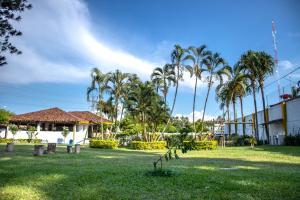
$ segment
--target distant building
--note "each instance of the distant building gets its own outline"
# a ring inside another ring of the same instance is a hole
[[[51,109],[42,110],[13,116],[10,120],[10,123],[18,125],[20,130],[16,133],[15,139],[24,139],[28,138],[27,131],[27,126],[33,126],[37,128],[37,139],[41,139],[47,142],[61,143],[63,139],[62,133],[63,127],[68,127],[70,132],[65,141],[73,140],[75,144],[76,143],[81,143],[87,138],[93,137],[93,132],[98,129],[101,123],[106,124],[111,124],[110,121],[88,111],[80,111],[66,112],[58,108],[49,108]],[[8,138],[12,138],[12,134],[8,130]],[[4,137],[4,130],[0,134],[1,137]]]
[[[282,145],[284,142],[284,137],[288,135],[293,135],[300,134],[300,98],[296,98],[285,101],[270,106],[267,110],[268,121],[266,123],[264,120],[263,111],[259,111],[258,114],[259,136],[259,140],[267,140],[264,125],[267,124],[269,128],[269,138],[270,144],[277,145]],[[251,123],[254,118],[254,112],[250,115],[245,116],[245,122],[247,122],[246,127],[246,135],[252,135],[254,131]],[[241,135],[243,134],[242,124],[238,124],[238,134]],[[225,134],[229,135],[229,126],[227,123],[225,126]],[[231,124],[231,134],[233,134],[235,130],[234,128],[234,124]],[[236,121],[242,122],[241,117]]]

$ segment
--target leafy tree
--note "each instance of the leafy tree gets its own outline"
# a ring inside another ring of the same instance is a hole
[[[21,20],[21,16],[17,14],[19,14],[27,9],[31,9],[32,5],[27,2],[29,1],[25,0],[3,0],[1,1],[0,2],[0,35],[1,41],[0,62],[0,66],[7,64],[6,58],[4,54],[8,52],[12,54],[21,54],[22,52],[10,42],[10,37],[18,36],[22,36],[22,32],[14,28],[13,23],[14,21],[18,22]]]
[[[9,120],[12,115],[13,115],[15,114],[9,111],[4,109],[0,109],[0,124],[6,125],[9,124]],[[5,138],[7,138],[7,131],[5,131]]]
[[[36,127],[32,127],[34,126],[30,127],[29,128],[27,131],[28,138],[28,142],[31,143],[33,139],[37,136],[38,132],[35,131],[37,131]]]
[[[291,86],[291,91],[292,97],[293,99],[297,97],[300,93],[300,87],[294,86],[292,88]]]
[[[64,139],[64,143],[67,143],[65,142],[67,135],[68,137],[69,132],[69,128],[65,126],[64,126],[61,134],[63,135]]]
[[[18,130],[18,126],[13,124],[9,126],[9,130],[10,130],[13,136],[13,140],[14,139],[16,134]]]

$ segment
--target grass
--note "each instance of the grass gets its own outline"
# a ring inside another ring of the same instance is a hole
[[[300,199],[300,147],[270,146],[260,146],[254,149],[247,147],[230,147],[209,151],[193,151],[181,156],[181,160],[173,160],[163,164],[165,168],[172,171],[176,175],[168,177],[150,176],[146,173],[153,168],[152,163],[162,151],[135,151],[126,149],[110,150],[83,148],[79,155],[65,153],[65,147],[58,147],[58,153],[36,157],[32,156],[32,145],[16,145],[14,154],[2,152],[5,146],[1,143],[0,148],[0,199]]]

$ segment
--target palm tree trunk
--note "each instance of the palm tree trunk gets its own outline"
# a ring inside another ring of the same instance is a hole
[[[252,85],[253,95],[254,104],[255,114],[255,120],[254,124],[255,122],[255,128],[254,126],[255,132],[255,137],[258,141],[259,137],[258,128],[258,121],[257,108],[256,97],[256,93],[255,89],[256,91],[255,83],[253,80],[251,84]]]
[[[119,101],[117,97],[116,96],[116,100],[115,105],[116,103],[115,108],[115,134],[117,130],[117,125],[118,111],[118,101]]]
[[[193,105],[193,125],[194,131],[196,134],[195,119],[195,103],[196,99],[197,87],[197,80],[198,80],[197,76],[194,77],[196,77],[194,90]]]
[[[236,105],[235,99],[231,102],[233,102],[232,106],[233,104],[234,118],[234,122],[235,134],[238,135],[237,126],[237,116],[236,109]]]
[[[243,123],[242,126],[243,136],[247,135],[245,133],[245,123],[244,125],[245,122],[243,108],[243,101],[242,96],[239,96],[240,104],[241,113],[242,123]]]
[[[229,136],[231,136],[231,129],[230,118],[230,114],[229,105],[226,105],[227,109],[227,118],[228,126]]]
[[[176,84],[174,97],[173,102],[172,108],[170,114],[170,116],[167,123],[162,132],[162,134],[164,133],[169,124],[172,117],[172,116],[174,109],[177,97],[178,90],[179,80],[179,66],[177,66],[177,73]]]
[[[203,131],[204,125],[204,120],[206,108],[209,95],[211,87],[212,81],[212,76],[211,74],[208,85],[208,89],[206,97],[203,111],[202,122],[201,133]]]
[[[260,86],[262,99],[263,107],[264,116],[265,128],[267,140],[268,144],[269,142],[269,131],[267,122],[268,122],[266,110],[265,104],[264,89],[264,82],[262,81],[260,81]]]

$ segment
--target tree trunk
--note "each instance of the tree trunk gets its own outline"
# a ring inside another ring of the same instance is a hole
[[[168,120],[166,125],[163,130],[162,133],[163,134],[168,126],[172,117],[172,116],[174,109],[177,97],[178,88],[179,82],[179,66],[177,66],[177,73],[176,84],[174,97],[173,102],[172,108],[170,114],[170,116]]]
[[[253,80],[251,84],[252,85],[253,95],[254,104],[255,114],[255,128],[254,126],[255,132],[255,137],[258,141],[259,138],[258,125],[257,107],[256,98],[256,90],[255,83]]]
[[[116,101],[115,110],[116,108],[115,113],[115,134],[117,130],[117,125],[118,127],[117,123],[118,113],[118,101],[119,101],[117,97],[116,96]]]
[[[208,89],[206,97],[203,111],[202,122],[201,132],[203,132],[204,122],[205,113],[208,99],[211,87],[212,80],[212,76],[211,74],[208,85]]]
[[[197,80],[198,80],[197,76],[194,77],[196,77],[194,90],[193,105],[193,125],[194,131],[196,134],[195,119],[195,104],[196,100],[197,88]]]
[[[229,136],[231,136],[231,129],[230,118],[230,114],[229,105],[226,105],[227,109],[227,118],[228,126]]]
[[[243,136],[245,136],[246,135],[245,130],[245,123],[244,125],[245,122],[243,108],[243,97],[241,96],[239,96],[240,104],[241,114],[242,122],[243,122],[242,126]]]
[[[234,118],[234,122],[235,134],[238,135],[237,126],[237,118],[236,107],[236,103],[234,98],[232,102],[233,102],[232,106],[233,104]]]
[[[266,110],[265,104],[264,89],[264,82],[262,81],[260,81],[260,86],[262,99],[263,107],[264,116],[265,128],[267,140],[268,144],[269,142],[269,131],[267,122],[268,122]]]

